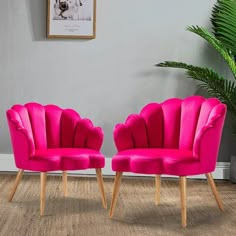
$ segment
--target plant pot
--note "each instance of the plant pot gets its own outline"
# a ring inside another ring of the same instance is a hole
[[[236,183],[236,156],[231,156],[230,172],[230,180],[234,183]]]

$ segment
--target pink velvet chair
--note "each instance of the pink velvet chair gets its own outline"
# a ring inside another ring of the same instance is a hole
[[[112,168],[116,173],[113,192],[112,201],[110,209],[110,217],[113,216],[119,189],[121,178],[123,172],[129,172],[156,175],[156,204],[160,203],[160,190],[161,182],[160,178],[161,174],[176,175],[180,177],[182,225],[184,228],[187,224],[186,199],[186,176],[202,174],[206,174],[207,178],[220,209],[223,210],[223,206],[218,194],[211,174],[215,169],[224,121],[226,113],[226,106],[215,98],[206,99],[199,96],[192,96],[182,100],[177,98],[170,99],[160,104],[156,103],[152,103],[145,106],[139,115],[130,115],[124,124],[117,124],[114,130],[114,139],[118,152],[112,159]]]
[[[9,196],[9,202],[11,202],[24,171],[24,170],[41,172],[40,216],[44,216],[46,181],[46,173],[50,171],[63,171],[63,188],[64,196],[67,196],[67,170],[81,170],[91,168],[96,169],[96,173],[100,192],[101,192],[103,207],[106,208],[106,200],[105,196],[101,169],[105,164],[105,158],[99,151],[103,141],[103,133],[100,127],[94,127],[92,123],[89,119],[83,119],[73,109],[62,109],[54,105],[49,105],[43,106],[37,103],[30,103],[23,105],[15,105],[7,111],[7,117],[10,133],[16,166],[19,170],[14,184]]]

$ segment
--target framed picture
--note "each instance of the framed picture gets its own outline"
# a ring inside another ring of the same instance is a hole
[[[96,24],[96,0],[48,0],[47,17],[47,38],[85,38],[89,39],[91,38],[95,38]]]

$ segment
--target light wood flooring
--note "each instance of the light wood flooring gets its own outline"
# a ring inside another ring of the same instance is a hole
[[[10,189],[15,179],[15,175],[5,174],[0,174],[0,236],[28,236],[72,236],[70,235],[94,236],[98,235],[105,236],[114,236],[118,235],[125,236],[148,236],[154,235],[169,236],[176,235],[205,236],[209,235],[232,236],[236,235],[236,184],[233,184],[228,181],[216,181],[216,185],[224,205],[225,212],[221,212],[217,205],[209,185],[206,180],[187,180],[187,210],[188,224],[186,228],[181,228],[181,213],[180,204],[179,181],[172,179],[162,179],[160,199],[160,204],[156,206],[155,185],[155,178],[131,178],[123,177],[115,211],[112,219],[109,218],[109,209],[113,185],[113,178],[104,178],[104,182],[108,208],[103,209],[97,182],[96,177],[74,177],[68,176],[68,196],[63,198],[63,192],[62,177],[58,176],[47,176],[45,217],[40,217],[39,211],[40,179],[39,175],[24,175],[15,194],[12,203],[7,201]]]

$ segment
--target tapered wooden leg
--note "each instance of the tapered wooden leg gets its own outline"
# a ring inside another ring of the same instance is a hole
[[[11,202],[17,189],[17,188],[22,177],[24,172],[24,170],[20,169],[19,170],[16,177],[14,184],[15,185],[13,185],[8,198],[8,202]]]
[[[99,189],[101,194],[102,202],[104,208],[107,208],[106,198],[105,194],[104,185],[102,174],[102,173],[101,169],[96,169],[96,173]]]
[[[45,200],[46,184],[46,172],[41,172],[40,176],[41,184],[40,202],[40,216],[43,216],[44,214],[45,204]]]
[[[111,217],[113,216],[116,204],[119,190],[122,174],[122,172],[116,172],[115,180],[114,183],[113,192],[111,204],[110,209],[109,216]]]
[[[214,196],[219,208],[220,208],[221,212],[222,211],[224,210],[223,205],[217,190],[214,180],[211,173],[207,173],[206,176],[208,180],[209,185],[210,185]]]
[[[68,192],[67,188],[68,190],[67,185],[67,172],[65,171],[64,170],[62,174],[63,186],[63,193],[65,198],[68,194]]]
[[[158,175],[156,176],[155,177],[156,194],[156,198],[155,199],[156,205],[159,205],[160,203],[160,195],[161,181],[161,177],[162,176]]]
[[[187,225],[187,217],[186,200],[186,177],[184,176],[180,176],[180,185],[181,201],[181,209],[182,223],[182,227],[186,227]]]

